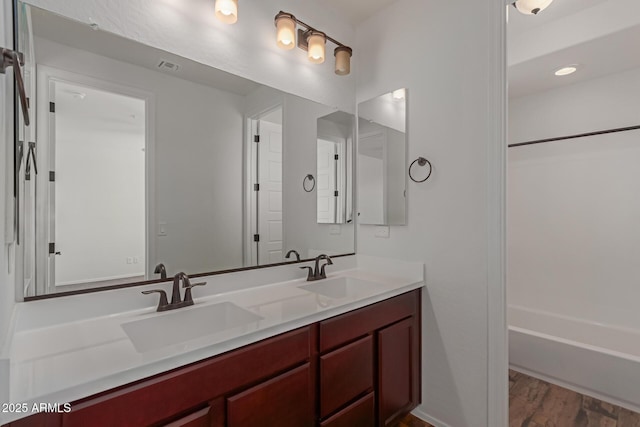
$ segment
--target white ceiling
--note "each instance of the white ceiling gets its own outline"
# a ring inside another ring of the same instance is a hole
[[[325,4],[339,14],[345,17],[348,22],[355,26],[366,20],[380,10],[395,2],[396,0],[321,0],[321,2]]]
[[[640,45],[640,2],[636,0],[555,0],[549,7],[536,16],[519,14],[514,8],[509,7],[508,38],[509,92],[510,99],[532,94],[551,89],[640,67],[640,57],[637,53]],[[578,71],[572,75],[561,77],[554,76],[555,69],[572,64],[578,64]]]

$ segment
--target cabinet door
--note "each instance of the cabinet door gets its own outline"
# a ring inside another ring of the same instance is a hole
[[[420,384],[418,359],[420,354],[417,332],[416,317],[411,317],[378,331],[378,369],[379,425],[384,426],[389,425],[408,412],[417,405],[419,397],[419,384]]]
[[[370,427],[374,425],[375,413],[374,409],[375,405],[374,398],[374,393],[370,393],[347,407],[338,412],[331,417],[321,423],[319,427]]]
[[[287,372],[270,380],[266,381],[227,399],[227,427],[253,427],[257,426],[264,427],[299,427],[312,426],[314,419],[314,396],[312,392],[312,385],[310,364],[308,363],[300,367]]]

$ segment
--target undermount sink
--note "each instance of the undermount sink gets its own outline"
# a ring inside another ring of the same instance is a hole
[[[125,323],[121,325],[133,344],[136,350],[141,353],[211,335],[236,328],[243,328],[264,318],[229,302],[223,302],[215,304],[178,309],[174,311],[162,313],[152,317]]]
[[[299,286],[298,288],[314,293],[322,295],[331,298],[338,299],[348,297],[360,297],[366,294],[371,294],[384,289],[382,285],[365,280],[349,277],[339,277],[341,278],[319,280],[310,284]]]

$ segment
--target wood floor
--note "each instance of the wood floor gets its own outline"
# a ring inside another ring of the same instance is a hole
[[[509,427],[640,427],[640,414],[632,412],[628,410],[557,386],[514,371],[509,371]],[[432,425],[420,420],[412,415],[408,415],[395,427],[433,427]]]
[[[509,427],[640,427],[640,415],[623,408],[598,400],[528,376],[511,370],[509,374],[510,420]]]

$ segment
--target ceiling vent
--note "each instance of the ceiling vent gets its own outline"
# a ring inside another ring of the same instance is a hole
[[[166,60],[161,60],[157,66],[160,69],[165,71],[176,72],[180,69],[180,65],[171,62]]]

